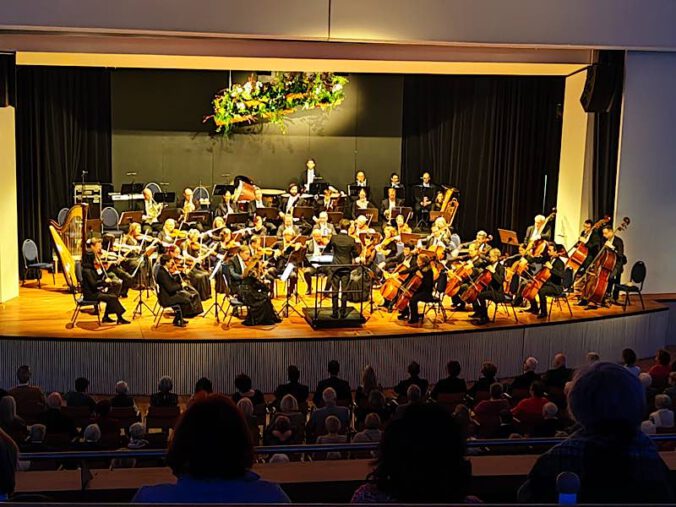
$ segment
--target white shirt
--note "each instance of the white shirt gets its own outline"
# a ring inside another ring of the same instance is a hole
[[[306,173],[306,179],[307,181],[306,185],[306,189],[309,190],[310,185],[314,182],[315,176],[315,170],[313,169],[308,169]]]
[[[286,207],[286,214],[291,213],[296,203],[300,197],[301,196],[297,195],[295,196],[290,196],[288,199]]]
[[[256,208],[261,208],[265,207],[264,203],[261,201],[257,201],[255,202]]]

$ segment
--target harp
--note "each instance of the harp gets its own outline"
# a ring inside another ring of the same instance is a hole
[[[58,255],[62,265],[64,276],[69,287],[73,288],[78,286],[75,267],[75,263],[83,258],[86,249],[87,221],[88,204],[81,203],[71,207],[62,225],[52,220],[49,227]]]

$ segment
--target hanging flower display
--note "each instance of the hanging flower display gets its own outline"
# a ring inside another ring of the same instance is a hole
[[[317,108],[329,111],[341,104],[344,99],[344,89],[349,80],[345,77],[330,73],[310,73],[294,72],[292,73],[276,73],[270,81],[258,81],[253,73],[245,84],[234,84],[218,93],[212,101],[213,114],[205,117],[203,121],[213,120],[217,132],[229,134],[235,126],[268,122],[276,124],[285,132],[284,117],[299,110],[309,110]]]

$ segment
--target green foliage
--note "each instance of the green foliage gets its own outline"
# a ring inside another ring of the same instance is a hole
[[[213,120],[217,132],[228,134],[238,125],[253,124],[267,122],[276,124],[285,132],[284,120],[286,116],[300,110],[309,110],[317,108],[329,111],[341,104],[344,99],[344,88],[348,81],[346,77],[328,73],[295,73],[276,73],[271,81],[267,82],[258,81],[252,74],[246,84],[235,84],[217,94],[213,100],[213,114],[206,117],[204,121]]]

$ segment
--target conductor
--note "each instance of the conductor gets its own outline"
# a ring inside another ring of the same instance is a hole
[[[331,268],[332,313],[332,318],[345,318],[347,315],[347,293],[353,259],[359,255],[356,242],[352,237],[347,234],[350,222],[346,219],[342,219],[339,224],[339,233],[333,236],[325,248],[325,252],[329,252],[333,253],[332,265],[342,265]],[[338,309],[338,294],[342,287],[340,315]]]

